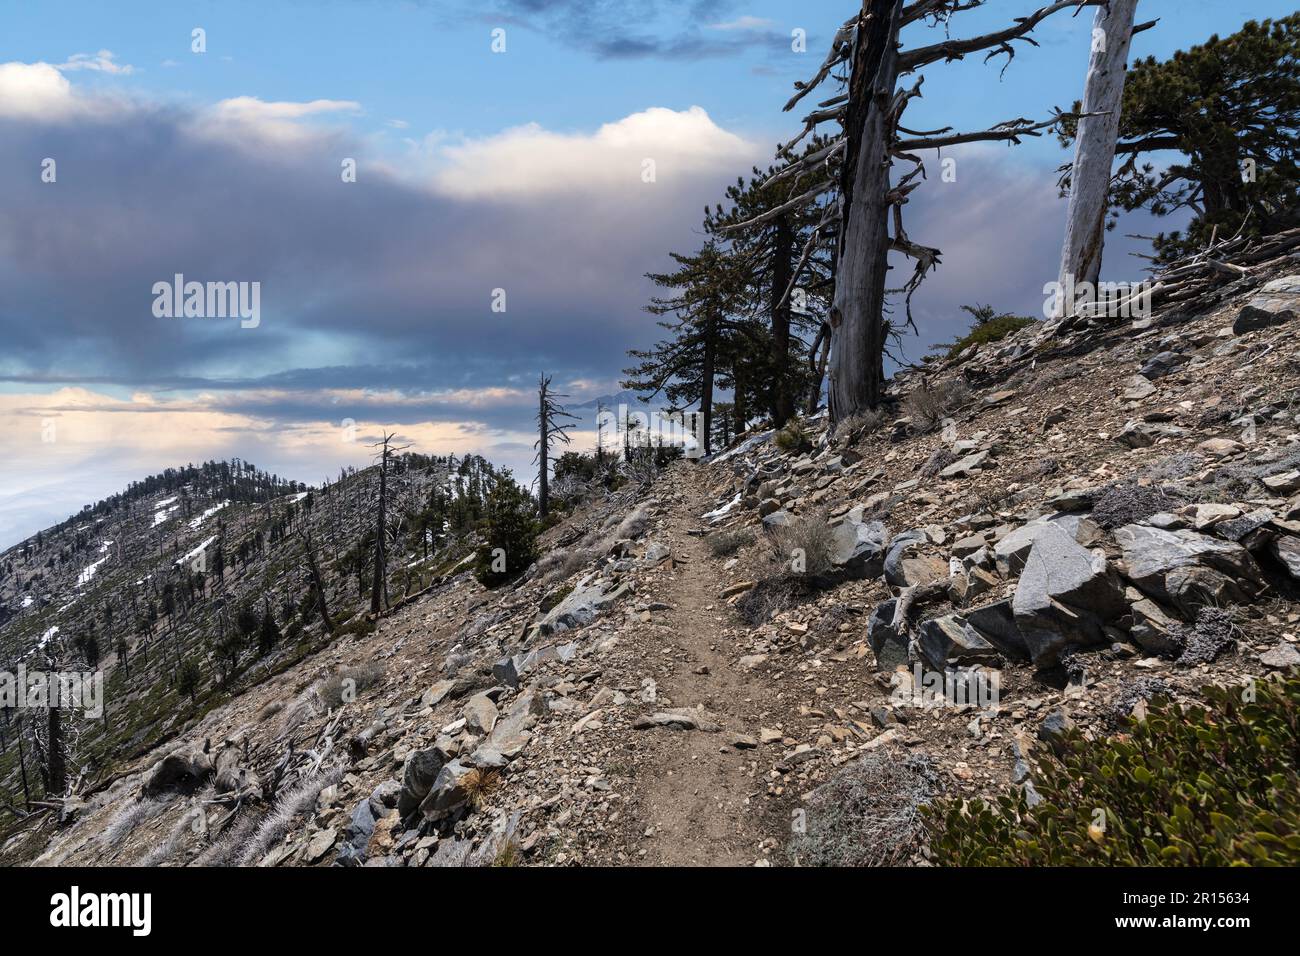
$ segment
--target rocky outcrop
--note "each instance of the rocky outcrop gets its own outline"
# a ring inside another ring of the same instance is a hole
[[[1054,666],[1063,650],[1072,645],[1092,645],[1105,642],[1104,626],[1128,611],[1119,580],[1103,555],[1087,551],[1059,526],[1048,524],[1035,538],[1014,595],[1012,606],[1016,622],[1034,664],[1040,668]]]
[[[1127,576],[1146,594],[1165,604],[1173,607],[1189,618],[1194,617],[1197,609],[1206,604],[1237,603],[1248,600],[1257,592],[1262,582],[1258,568],[1250,554],[1240,545],[1186,529],[1170,530],[1131,523],[1117,530],[1114,537],[1122,550]]]

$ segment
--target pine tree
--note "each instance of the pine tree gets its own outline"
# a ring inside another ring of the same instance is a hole
[[[258,631],[258,641],[259,653],[263,656],[270,653],[279,643],[281,639],[281,633],[275,620],[268,597],[264,602],[264,610]]]
[[[761,401],[775,424],[784,424],[795,412],[798,399],[808,391],[810,363],[804,363],[810,347],[801,334],[821,328],[833,291],[832,257],[821,233],[827,222],[827,203],[824,196],[807,203],[793,203],[807,186],[799,177],[779,177],[771,166],[764,174],[756,166],[748,184],[742,178],[726,190],[727,210],[720,204],[704,220],[707,233],[729,240],[731,253],[745,286],[744,295],[751,314],[768,314],[769,324],[750,364],[765,383]],[[803,151],[807,155],[825,151],[829,141],[816,136]]]
[[[514,480],[508,469],[497,478],[484,503],[484,515],[481,531],[482,541],[477,553],[475,571],[478,580],[486,586],[493,587],[515,579],[531,566],[537,557],[536,546],[537,524],[533,502],[527,491]]]
[[[716,239],[710,239],[696,255],[670,254],[679,267],[672,273],[647,275],[654,283],[673,292],[671,296],[653,298],[646,310],[655,315],[672,315],[672,320],[658,322],[673,335],[648,350],[629,350],[629,354],[640,363],[625,369],[622,387],[645,394],[649,399],[663,392],[675,410],[685,410],[697,406],[702,414],[705,452],[711,451],[714,394],[716,388],[738,387],[734,377],[742,354],[753,354],[764,341],[760,322],[736,314],[742,307],[744,278],[735,260]]]

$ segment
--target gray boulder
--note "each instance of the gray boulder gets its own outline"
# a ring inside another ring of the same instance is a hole
[[[1004,535],[994,546],[993,555],[999,572],[1008,577],[1020,573],[1039,534],[1050,527],[1061,527],[1071,536],[1076,535],[1081,519],[1078,515],[1065,514],[1060,516],[1036,518]]]
[[[1130,524],[1115,531],[1115,538],[1122,550],[1128,576],[1143,592],[1161,602],[1174,607],[1191,619],[1199,607],[1207,603],[1241,603],[1257,592],[1262,582],[1258,568],[1248,551],[1238,544],[1188,530],[1170,530]]]
[[[1233,332],[1238,335],[1282,324],[1294,320],[1300,311],[1300,274],[1280,278],[1267,283],[1254,298],[1241,309],[1234,323]]]
[[[408,757],[404,767],[400,792],[398,797],[397,806],[400,815],[405,818],[412,814],[426,797],[445,761],[442,753],[434,747],[414,752]]]
[[[875,655],[877,669],[884,671],[891,671],[900,665],[906,665],[908,661],[908,642],[892,625],[896,604],[896,600],[888,600],[876,606],[869,616],[867,632],[868,641]]]
[[[452,815],[467,804],[471,796],[470,785],[471,775],[479,772],[475,769],[463,764],[457,759],[445,764],[439,771],[428,793],[420,805],[420,812],[426,820],[437,821]]]
[[[1029,648],[1016,622],[1011,599],[1005,599],[965,613],[966,623],[974,628],[1005,657],[1012,660],[1028,660],[1030,656]]]
[[[1103,624],[1122,616],[1128,609],[1118,580],[1104,557],[1082,547],[1062,527],[1049,525],[1035,539],[1013,598],[1012,609],[1019,629],[1034,664],[1041,668],[1056,665],[1062,651],[1071,646],[1103,643]]]
[[[1293,580],[1300,582],[1300,538],[1292,536],[1283,536],[1274,541],[1272,545],[1272,552]]]
[[[952,665],[960,665],[997,662],[1000,656],[995,648],[977,631],[958,615],[947,615],[926,621],[919,628],[918,645],[922,654],[931,666],[940,670]]]
[[[831,563],[849,577],[868,578],[879,576],[883,570],[888,534],[884,524],[879,521],[863,521],[863,506],[858,506],[850,511],[841,522],[832,528],[830,555]]]
[[[627,581],[617,587],[608,579],[589,574],[580,580],[572,592],[547,613],[538,624],[538,631],[542,636],[583,626],[593,620],[600,612],[631,591],[631,584]]]

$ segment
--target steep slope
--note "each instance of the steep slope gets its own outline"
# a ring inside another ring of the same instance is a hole
[[[1241,684],[1296,665],[1300,616],[1300,359],[1293,293],[1253,298],[1266,275],[1228,291],[1206,315],[1166,308],[1151,319],[1054,328],[1038,325],[895,379],[890,409],[826,435],[823,418],[750,437],[709,463],[676,462],[649,485],[590,497],[543,537],[543,557],[519,584],[490,592],[459,571],[363,631],[347,635],[204,714],[165,746],[141,755],[62,826],[45,816],[16,828],[0,848],[6,858],[54,863],[244,863],[265,865],[674,864],[924,861],[929,851],[913,811],[925,792],[992,796],[1031,782],[1055,736],[1072,727],[1091,740],[1117,732],[1157,694],[1195,701],[1205,683]],[[886,818],[826,814],[826,788],[849,775],[881,774],[881,766],[918,767],[916,796],[902,792]]]

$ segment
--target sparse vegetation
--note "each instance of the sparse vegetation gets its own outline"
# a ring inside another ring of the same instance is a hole
[[[946,418],[950,417],[970,400],[970,390],[963,379],[955,377],[933,384],[921,382],[907,394],[903,402],[902,411],[911,421],[914,429],[921,433],[927,433],[938,429]]]
[[[869,752],[842,768],[835,776],[812,792],[805,804],[805,815],[789,845],[788,854],[793,863],[805,866],[888,866],[906,863],[918,849],[923,830],[922,808],[939,790],[940,772],[927,754],[916,752],[901,758],[896,754],[881,750]]]
[[[729,557],[741,549],[754,543],[755,537],[753,533],[747,529],[735,529],[715,532],[707,537],[706,542],[712,554],[716,557]]]
[[[385,670],[384,665],[376,660],[356,666],[345,668],[322,682],[318,692],[321,700],[329,710],[335,709],[344,703],[355,700],[355,696],[377,683],[383,677]]]
[[[791,580],[813,581],[829,573],[832,567],[833,532],[826,514],[819,511],[795,517],[789,525],[777,529],[773,535],[774,555],[782,575]]]
[[[774,433],[773,440],[776,446],[785,452],[792,453],[806,451],[812,448],[811,442],[803,426],[796,420],[792,419],[789,423]]]
[[[1000,341],[1013,333],[1035,323],[1034,318],[1006,313],[997,314],[990,305],[962,305],[962,309],[971,315],[974,321],[967,334],[950,344],[932,346],[933,348],[946,349],[946,358],[953,358],[974,345],[982,345]]]
[[[1060,743],[1060,758],[1048,756],[1034,786],[1042,801],[1032,808],[1022,789],[998,798],[995,802],[940,800],[928,811],[935,860],[945,865],[1044,866],[1116,865],[1127,866],[1218,866],[1241,864],[1294,866],[1300,863],[1300,785],[1295,754],[1300,751],[1300,679],[1293,675],[1235,687],[1207,687],[1203,691],[1207,704],[1183,707],[1166,699],[1153,699],[1146,720],[1130,721],[1127,733],[1094,743],[1072,731]]]

